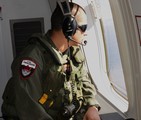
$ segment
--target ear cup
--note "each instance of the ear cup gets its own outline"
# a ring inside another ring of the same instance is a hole
[[[73,36],[75,34],[77,27],[77,22],[73,16],[69,15],[70,16],[66,16],[64,19],[62,26],[62,30],[66,38]]]

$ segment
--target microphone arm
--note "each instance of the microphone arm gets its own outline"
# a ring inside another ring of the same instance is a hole
[[[67,39],[72,41],[83,46],[86,46],[87,42],[88,41],[84,40],[84,43],[82,43],[78,42],[73,39],[72,38],[71,36],[67,36]]]

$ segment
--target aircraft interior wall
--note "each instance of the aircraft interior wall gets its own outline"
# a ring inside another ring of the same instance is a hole
[[[49,4],[47,0],[41,0],[39,3],[39,0],[26,0],[22,1],[16,0],[4,1],[6,0],[0,0],[0,38],[0,57],[1,55],[0,62],[0,77],[1,75],[0,84],[0,107],[2,103],[2,94],[6,84],[11,75],[11,65],[13,58],[13,54],[12,41],[10,27],[10,20],[19,20],[37,18],[44,18],[44,27],[45,31],[50,28],[50,22],[51,10]],[[1,113],[0,111],[0,115],[1,117]]]
[[[8,1],[4,0],[0,0],[0,57],[0,77],[1,75],[0,84],[0,107],[2,103],[2,97],[3,91],[7,82],[11,75],[11,69],[10,69],[13,58],[13,53],[12,42],[10,26],[10,20],[28,19],[35,18],[44,18],[44,31],[46,32],[50,27],[50,19],[51,13],[54,8],[55,1],[51,0],[44,0],[38,1],[40,0],[26,0],[22,1],[20,0],[10,0]],[[135,111],[138,112],[140,111],[140,105],[138,108],[137,104],[138,105],[137,103],[136,104],[138,110],[134,110],[136,109],[133,105],[135,101],[136,103],[137,101],[139,104],[139,100],[135,100],[139,97],[135,96],[136,97],[131,104],[132,105],[134,109],[129,109],[129,113],[123,113],[113,105],[100,94],[97,97],[103,108],[100,112],[100,114],[104,114],[114,112],[120,112],[120,114],[124,117],[126,117],[126,115],[130,117],[134,116],[135,117],[139,118],[141,117],[139,114],[141,113],[136,113],[139,115],[131,113]],[[132,46],[131,44],[127,51],[129,48],[134,50],[133,51],[133,52],[130,50],[127,52],[131,51],[131,55],[132,54],[137,51],[138,53],[134,56],[136,57],[135,59],[131,58],[132,59],[130,63],[132,64],[130,68],[136,69],[132,66],[137,65],[139,72],[141,68],[141,65],[138,66],[138,65],[134,63],[134,60],[137,60],[138,64],[140,59],[141,61],[141,50],[139,46],[137,45],[140,41],[136,42],[137,43]],[[140,4],[141,6],[141,1],[139,0],[127,0],[131,2],[131,7],[133,11],[133,13],[131,17],[135,17],[135,15],[141,16],[141,9]],[[133,85],[134,87],[133,91],[128,91],[132,93],[134,91],[139,94],[138,90],[140,82],[138,81],[140,76],[140,72],[139,74],[129,76],[126,78],[131,77],[128,79],[134,79],[136,76],[137,80],[136,78],[137,83]],[[126,65],[128,66],[128,60],[125,64],[126,59],[122,54],[123,58],[122,61],[124,65],[123,65],[126,69]],[[120,39],[119,42],[120,47],[121,45],[121,51],[119,52],[127,53],[123,50],[125,50],[122,45],[122,41]],[[130,85],[131,85],[133,81],[129,82],[131,81],[126,80],[128,89],[130,89]],[[134,20],[130,22],[129,23],[136,25],[136,23],[135,18],[131,18]],[[82,0],[74,0],[76,3],[83,4]],[[138,34],[129,36],[130,37],[135,37],[135,39],[138,39]],[[89,12],[90,9],[88,5],[84,8]],[[114,4],[113,0],[107,0],[110,1],[112,6]],[[93,24],[91,20],[89,22],[91,26]],[[89,0],[85,0],[84,3],[91,1]],[[129,95],[131,101],[133,96]],[[134,38],[132,38],[132,42],[128,43],[130,44],[132,43]],[[127,75],[129,73],[124,69]],[[118,25],[118,21],[116,21],[117,27]],[[137,29],[135,25],[133,29]],[[133,48],[131,47],[136,47],[136,44],[138,48]],[[134,74],[137,70],[133,70]],[[136,86],[138,83],[137,90],[135,85]],[[120,4],[122,0],[118,0],[120,1],[119,5]],[[132,57],[129,54],[129,58]],[[114,17],[116,16],[116,11]],[[123,20],[127,20],[126,18]],[[96,36],[94,36],[95,38],[96,40]],[[1,117],[1,113],[0,111],[0,115]],[[98,0],[93,0],[96,1]],[[117,3],[119,2],[114,2]],[[120,36],[119,39],[121,38]],[[87,49],[89,48],[84,48]]]

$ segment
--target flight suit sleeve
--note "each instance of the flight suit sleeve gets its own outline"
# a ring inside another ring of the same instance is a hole
[[[97,94],[94,84],[93,84],[91,79],[90,78],[88,74],[88,71],[85,64],[83,63],[85,63],[85,59],[83,54],[82,54],[81,50],[77,50],[79,51],[75,54],[75,59],[79,65],[79,71],[81,71],[77,73],[79,73],[78,76],[80,82],[81,80],[82,84],[82,89],[84,101],[84,107],[85,105],[88,109],[89,106],[94,106],[100,110],[100,106],[97,100],[96,99],[96,94]]]
[[[13,86],[14,92],[10,95],[11,97],[13,93],[14,98],[13,103],[16,109],[17,114],[20,120],[53,120],[52,118],[38,102],[42,95],[43,95],[42,80],[43,80],[42,75],[42,69],[43,65],[41,61],[39,61],[39,57],[38,56],[39,52],[37,51],[36,50],[37,54],[28,55],[27,57],[23,56],[15,61],[12,66],[13,75],[12,79],[14,83],[14,88]]]
[[[83,66],[81,69],[81,72],[80,77],[81,75],[80,79],[82,80],[82,88],[84,101],[84,105],[87,107],[91,106],[95,106],[98,110],[100,110],[100,106],[97,100],[96,99],[96,95],[97,93],[93,83],[92,82],[88,75],[88,73],[84,65]]]

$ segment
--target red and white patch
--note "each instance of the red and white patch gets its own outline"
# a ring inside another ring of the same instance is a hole
[[[22,60],[21,65],[21,74],[23,78],[25,78],[29,77],[33,74],[35,70],[37,65],[34,61],[30,60]]]

